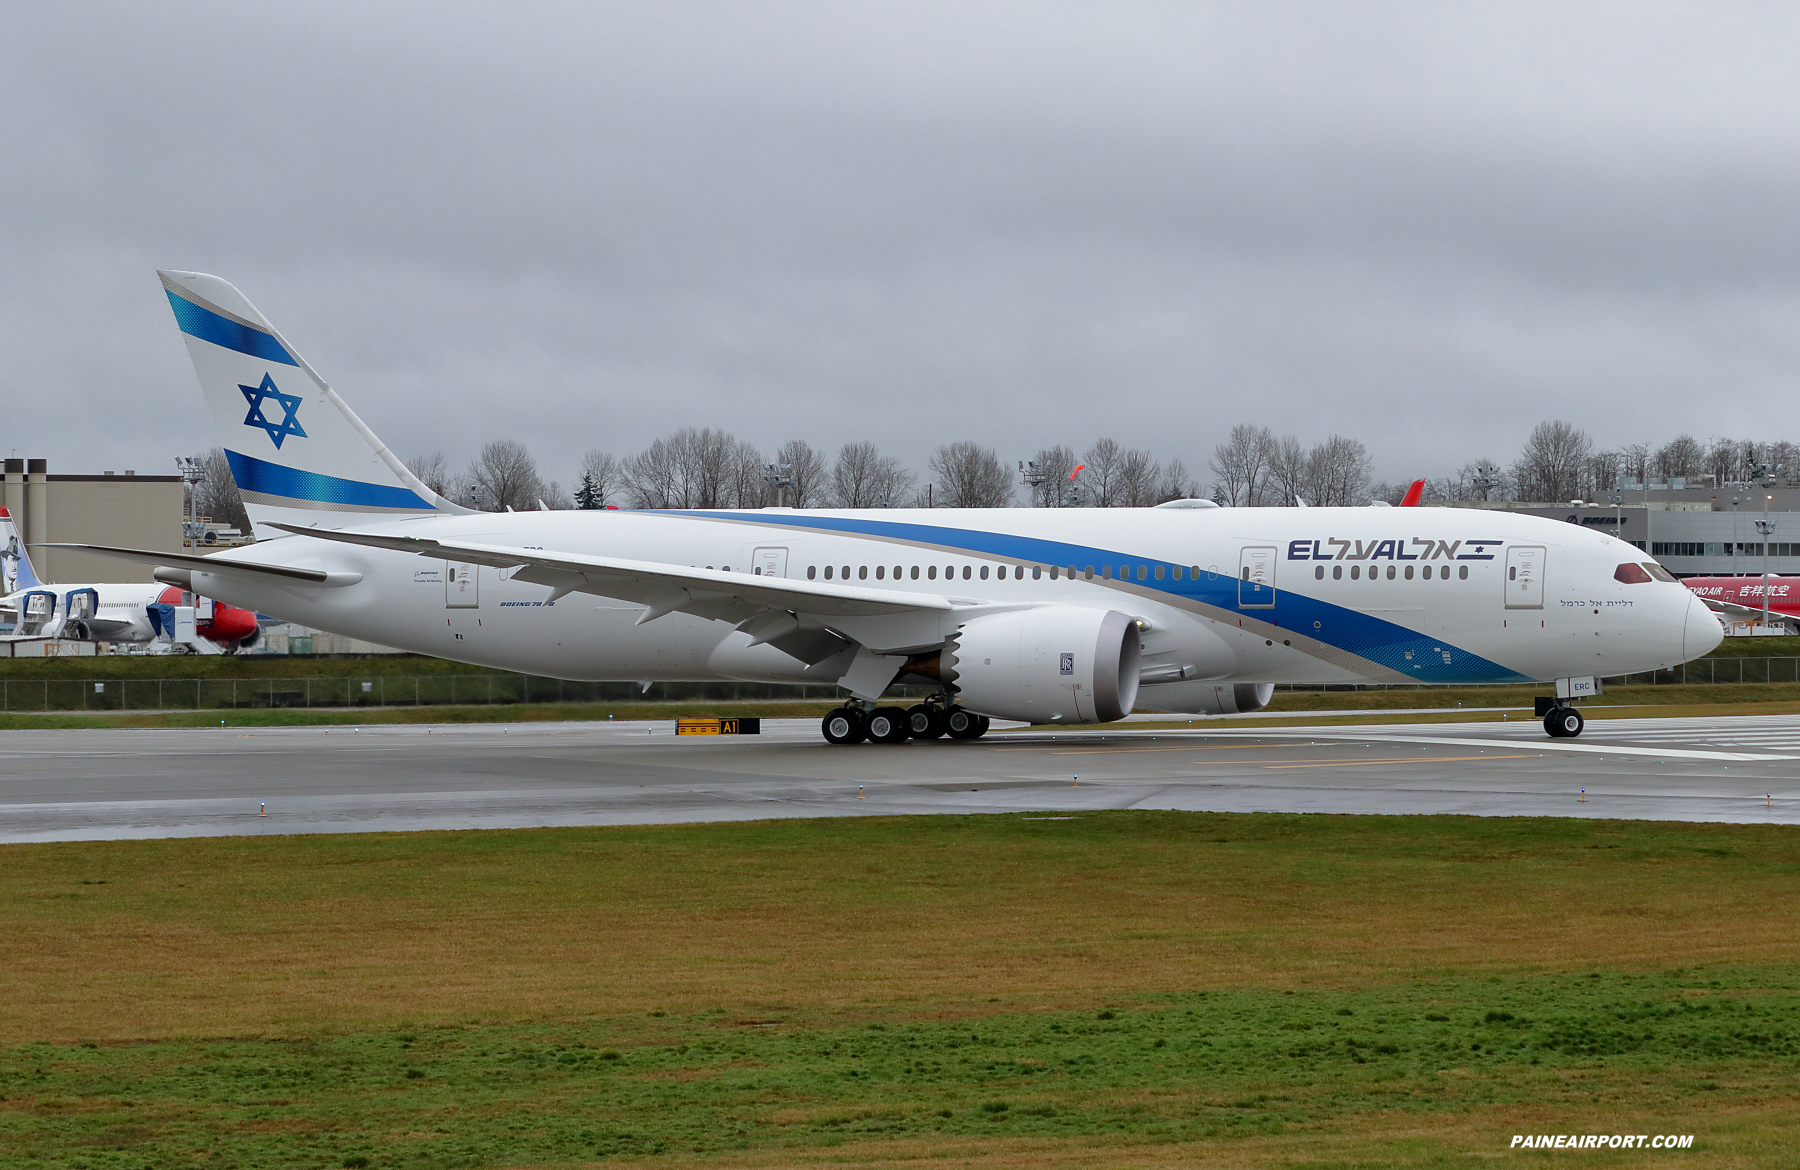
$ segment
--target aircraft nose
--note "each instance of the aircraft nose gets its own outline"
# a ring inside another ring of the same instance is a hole
[[[1683,660],[1690,661],[1702,657],[1721,644],[1724,634],[1721,624],[1711,611],[1697,598],[1690,596],[1688,600],[1683,641]]]

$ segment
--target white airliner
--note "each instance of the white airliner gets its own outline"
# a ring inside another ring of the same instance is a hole
[[[0,506],[0,636],[143,644],[167,637],[175,648],[206,654],[217,654],[254,645],[261,633],[255,614],[204,598],[184,597],[182,589],[163,583],[122,582],[90,582],[49,585],[39,579],[7,509]]]
[[[82,546],[158,565],[159,579],[307,625],[450,659],[582,680],[737,680],[838,683],[854,697],[823,721],[831,742],[980,736],[990,716],[1066,725],[1113,721],[1135,710],[1226,714],[1264,707],[1275,683],[1553,683],[1559,698],[1541,703],[1551,735],[1578,735],[1583,717],[1566,699],[1594,693],[1596,677],[1669,667],[1704,654],[1721,642],[1721,625],[1694,596],[1636,548],[1599,533],[1532,517],[1446,508],[1222,508],[1191,500],[1147,509],[546,511],[475,514],[438,496],[408,471],[234,286],[212,275],[166,271],[161,277],[258,535],[278,538],[201,557]],[[931,683],[939,695],[908,709],[881,704],[894,683]]]

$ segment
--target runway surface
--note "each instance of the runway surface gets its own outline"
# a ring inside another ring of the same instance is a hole
[[[1578,741],[1550,741],[1536,722],[1345,725],[1340,719],[1300,728],[1206,727],[1177,731],[1121,727],[1055,732],[999,728],[981,741],[833,747],[822,743],[813,720],[765,720],[759,737],[676,737],[671,723],[576,723],[500,725],[0,732],[0,841],[17,841],[678,822],[878,814],[1040,812],[1052,815],[1121,808],[1342,813],[1529,815],[1781,823],[1800,821],[1800,716],[1592,721]]]

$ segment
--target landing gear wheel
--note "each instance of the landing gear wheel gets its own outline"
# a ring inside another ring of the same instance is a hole
[[[916,739],[934,739],[944,736],[947,730],[943,709],[924,703],[909,708],[906,713],[909,734]]]
[[[990,726],[988,717],[969,712],[959,706],[951,708],[946,714],[945,719],[947,734],[952,738],[962,740],[970,740],[978,738],[985,734]]]
[[[867,725],[862,712],[854,708],[841,708],[830,712],[822,720],[822,732],[825,739],[832,744],[851,744],[861,742],[868,736]]]
[[[907,712],[900,707],[878,707],[868,714],[866,725],[868,738],[873,742],[888,744],[904,743],[910,735]]]
[[[1564,706],[1554,709],[1545,718],[1544,725],[1548,734],[1555,738],[1573,738],[1579,735],[1584,727],[1584,718],[1576,708]]]

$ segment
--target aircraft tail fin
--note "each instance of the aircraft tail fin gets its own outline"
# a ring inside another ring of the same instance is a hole
[[[9,595],[18,590],[35,587],[42,584],[32,566],[24,543],[20,536],[15,522],[6,508],[0,506],[0,596]]]
[[[192,272],[158,271],[188,349],[228,461],[257,533],[273,520],[334,529],[409,515],[468,512],[427,487],[390,451],[236,287],[219,277]]]

